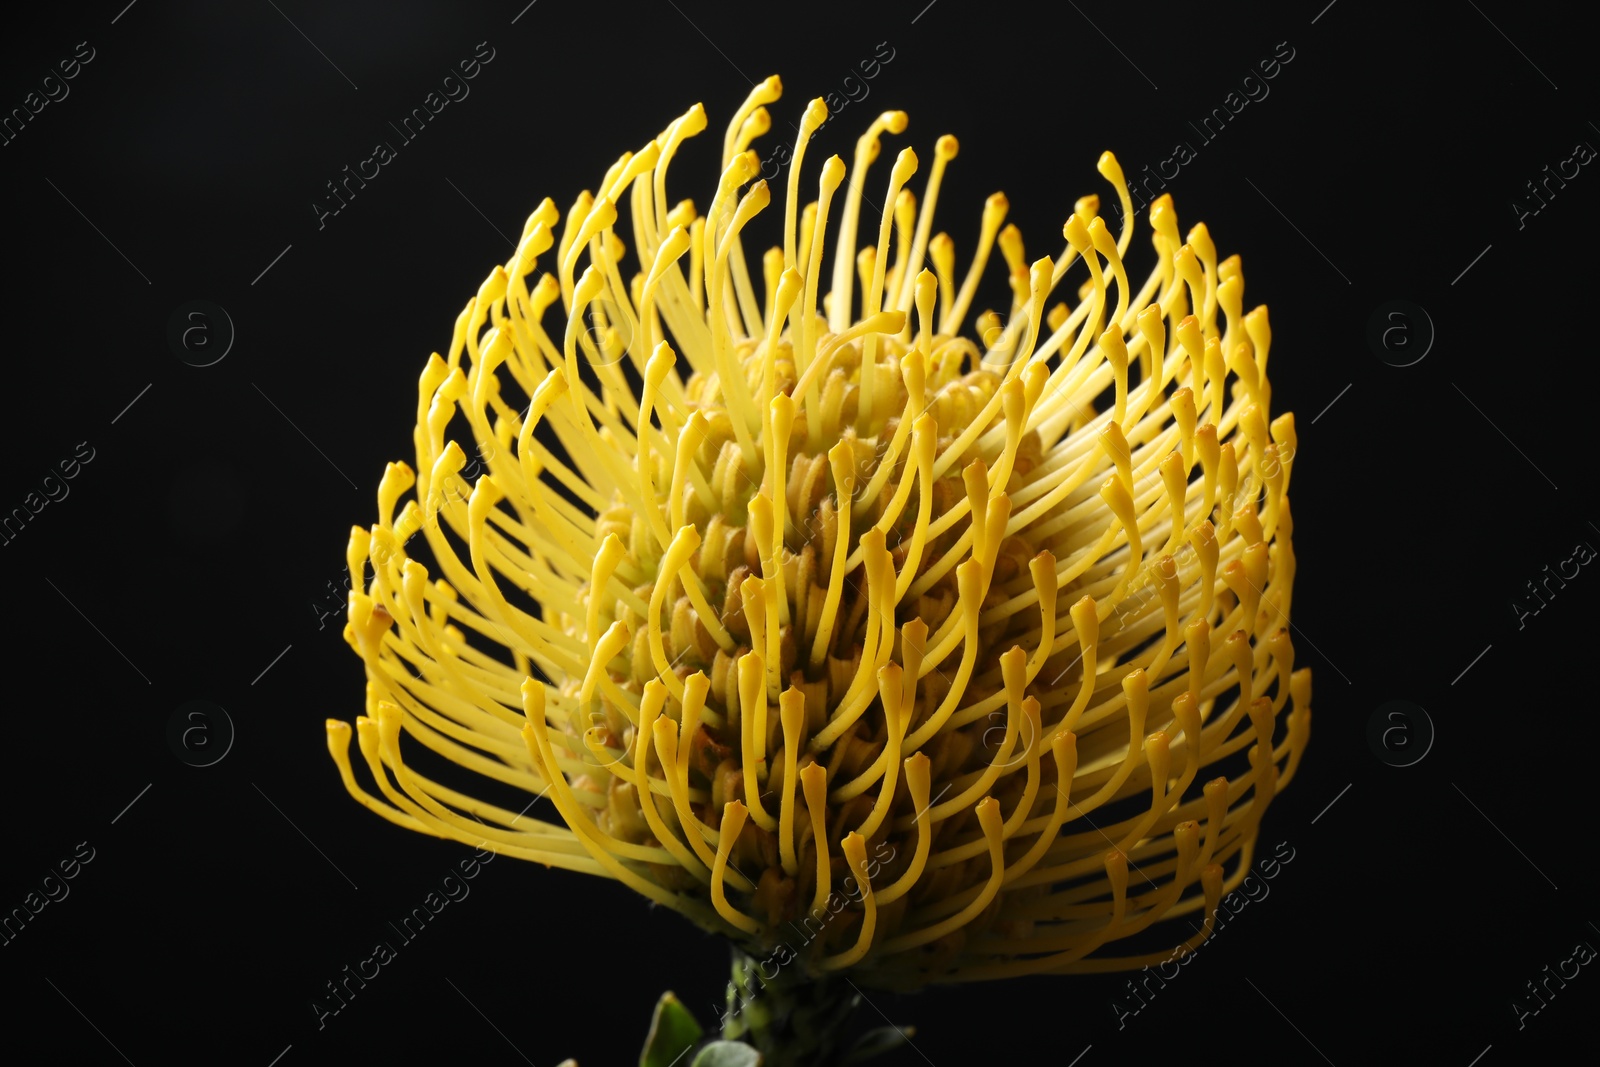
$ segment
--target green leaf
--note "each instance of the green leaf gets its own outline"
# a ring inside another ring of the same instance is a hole
[[[716,1041],[707,1045],[693,1060],[691,1067],[761,1067],[762,1058],[755,1048],[742,1042],[724,1041]]]
[[[852,1047],[842,1062],[842,1067],[848,1067],[865,1062],[910,1042],[910,1037],[915,1031],[913,1027],[908,1026],[903,1028],[891,1025],[874,1029],[863,1035]]]
[[[702,1036],[703,1030],[692,1014],[670,990],[662,995],[655,1008],[650,1029],[639,1062],[639,1067],[674,1067]]]

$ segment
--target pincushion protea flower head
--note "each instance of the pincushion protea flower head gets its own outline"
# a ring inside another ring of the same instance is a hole
[[[1221,261],[1203,224],[1182,239],[1169,197],[1149,211],[1156,267],[1136,290],[1123,265],[1136,225],[1123,173],[1109,152],[1098,163],[1123,207],[1115,237],[1087,195],[1066,219],[1062,253],[1028,263],[1002,194],[987,200],[966,274],[957,280],[955,241],[931,230],[942,175],[958,151],[952,136],[936,142],[920,202],[907,186],[924,162],[904,148],[883,185],[867,181],[885,135],[904,131],[905,113],[884,112],[858,140],[850,172],[837,155],[807,175],[806,144],[828,113],[819,99],[804,111],[786,180],[781,243],[761,259],[762,289],[751,281],[740,233],[772,200],[750,142],[768,130],[777,77],[758,85],[726,129],[720,179],[704,213],[667,197],[668,164],[708,120],[698,104],[612,168],[562,216],[548,199],[530,217],[511,261],[493,270],[458,319],[447,357],[432,356],[421,376],[413,467],[391,463],[378,488],[378,523],[351,533],[348,641],[366,662],[368,708],[355,727],[376,795],[351,768],[348,723],[329,721],[329,745],[349,793],[394,824],[542,863],[616,879],[755,954],[877,987],[1138,967],[1171,954],[1118,950],[1157,921],[1199,912],[1182,930],[1192,947],[1211,931],[1219,898],[1246,874],[1264,810],[1293,775],[1310,733],[1310,672],[1296,669],[1288,627],[1294,565],[1288,487],[1296,437],[1291,414],[1270,418],[1267,309],[1243,313],[1239,259]],[[559,823],[471,797],[413,768],[418,750],[553,804]],[[976,339],[961,333],[995,243],[1010,279],[1010,308],[977,315]],[[882,197],[867,244],[857,252],[863,202]],[[830,226],[835,235],[828,294],[820,285]],[[631,213],[631,249],[616,232],[622,209]],[[422,532],[434,570],[409,553]]]

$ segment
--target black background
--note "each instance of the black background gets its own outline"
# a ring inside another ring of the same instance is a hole
[[[1600,980],[1588,967],[1520,1027],[1511,1003],[1582,940],[1600,946],[1594,840],[1593,564],[1520,622],[1512,601],[1585,542],[1600,545],[1593,472],[1595,165],[1520,220],[1511,202],[1582,143],[1599,144],[1592,39],[1555,3],[1066,4],[1058,8],[964,0],[860,6],[534,3],[111,2],[30,13],[4,38],[0,108],[13,109],[83,40],[95,57],[0,153],[6,200],[6,461],[0,465],[0,509],[16,507],[84,440],[95,458],[1,551],[8,599],[2,911],[21,902],[82,841],[96,852],[69,888],[1,949],[8,1044],[44,1045],[65,1062],[293,1064],[373,1060],[606,1065],[633,1062],[656,994],[669,985],[708,1023],[727,967],[720,945],[614,883],[501,859],[322,1030],[309,1003],[447,875],[466,849],[392,828],[349,801],[324,750],[323,719],[361,713],[362,667],[317,607],[341,581],[348,527],[371,523],[383,462],[409,456],[417,373],[544,195],[566,205],[697,99],[712,122],[675,169],[674,193],[708,203],[721,128],[756,79],[784,77],[769,144],[886,41],[895,57],[823,134],[812,160],[843,154],[879,109],[906,108],[912,124],[885,152],[959,136],[939,215],[966,261],[985,194],[1004,188],[1032,257],[1060,251],[1059,226],[1080,194],[1110,195],[1093,164],[1110,147],[1132,176],[1188,140],[1199,152],[1171,183],[1183,229],[1203,217],[1223,254],[1242,253],[1248,302],[1272,307],[1274,409],[1298,414],[1296,649],[1316,675],[1314,739],[1298,779],[1272,806],[1261,839],[1296,849],[1271,889],[1121,1029],[1112,1007],[1126,976],[1053,977],[872,998],[861,1017],[916,1025],[894,1063],[1174,1061],[1545,1063],[1587,1030]],[[495,57],[415,142],[321,229],[311,203],[483,41]],[[196,698],[224,706],[238,734],[224,760],[200,769],[175,759],[165,731],[176,708]],[[237,331],[227,358],[204,369],[184,364],[166,343],[169,317],[196,298],[223,306]],[[1438,336],[1421,363],[1387,366],[1365,340],[1373,310],[1397,298],[1425,307]],[[1437,734],[1420,763],[1389,767],[1368,743],[1368,720],[1391,699],[1425,707]],[[1295,56],[1211,145],[1189,128],[1282,43]]]

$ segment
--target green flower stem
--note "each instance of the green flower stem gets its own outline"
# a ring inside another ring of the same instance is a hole
[[[727,1012],[722,1021],[722,1038],[750,1043],[762,1054],[764,1067],[815,1067],[836,1062],[845,1021],[861,999],[848,982],[841,978],[812,978],[796,965],[779,967],[759,961],[735,947],[731,966]]]

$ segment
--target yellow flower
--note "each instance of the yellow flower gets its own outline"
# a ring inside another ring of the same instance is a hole
[[[807,141],[828,115],[821,99],[805,109],[787,173],[781,243],[761,259],[762,289],[749,276],[740,233],[771,201],[751,141],[768,131],[777,77],[758,85],[727,127],[720,180],[704,215],[666,193],[668,163],[707,123],[698,104],[635,153],[624,154],[565,215],[547,198],[529,218],[514,256],[490,274],[458,319],[447,357],[432,356],[421,376],[413,468],[390,463],[378,489],[378,523],[351,535],[348,640],[367,666],[367,713],[355,725],[376,796],[352,772],[348,723],[329,720],[328,742],[349,793],[394,824],[545,864],[617,879],[768,961],[883,987],[1142,966],[1171,952],[1118,955],[1118,946],[1160,920],[1201,912],[1178,929],[1192,948],[1212,930],[1219,898],[1246,875],[1265,808],[1294,774],[1310,733],[1310,671],[1296,670],[1288,627],[1294,565],[1288,490],[1296,443],[1292,414],[1269,417],[1267,309],[1244,313],[1239,259],[1220,261],[1204,224],[1183,240],[1168,196],[1148,213],[1156,266],[1136,290],[1123,265],[1136,223],[1124,175],[1110,152],[1098,164],[1122,204],[1115,237],[1089,195],[1075,202],[1060,256],[1028,262],[1001,193],[988,198],[967,274],[957,279],[953,239],[931,229],[941,178],[959,146],[940,137],[920,200],[906,187],[921,161],[901,150],[884,187],[866,179],[885,135],[904,131],[906,114],[885,111],[858,141],[851,173],[836,155],[822,164],[816,202],[802,206]],[[560,823],[477,799],[412,767],[417,752],[553,803]],[[976,316],[976,341],[961,333],[996,243],[1010,279],[1010,308]],[[862,203],[885,205],[857,253]],[[820,282],[829,223],[837,234],[826,297]],[[434,570],[408,554],[422,532]],[[631,249],[616,231],[623,210],[631,215]]]

